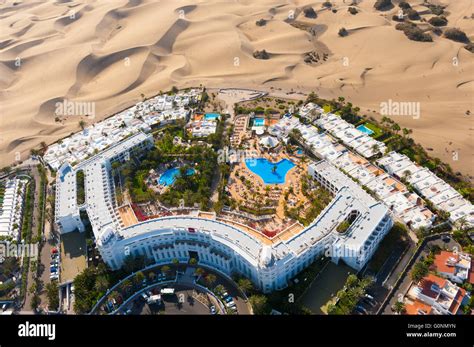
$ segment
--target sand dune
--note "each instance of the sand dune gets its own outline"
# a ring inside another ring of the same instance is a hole
[[[45,2],[7,0],[0,8],[0,160],[3,166],[13,162],[17,151],[25,158],[30,150],[42,141],[50,143],[77,130],[80,118],[90,122],[103,118],[140,100],[142,95],[151,96],[172,86],[245,87],[265,90],[281,96],[290,91],[307,92],[314,90],[323,97],[332,98],[343,96],[368,114],[378,118],[379,104],[388,100],[421,102],[420,119],[409,117],[393,117],[401,126],[412,128],[416,140],[434,149],[433,154],[447,161],[457,170],[474,176],[474,116],[465,115],[467,110],[474,112],[473,95],[474,55],[463,48],[461,44],[434,35],[434,42],[422,43],[408,40],[402,32],[395,30],[391,17],[399,8],[379,13],[372,8],[373,1],[365,0],[358,5],[359,13],[351,16],[344,1],[332,1],[337,13],[321,8],[321,1],[293,0],[161,0],[125,0],[103,1],[85,0]],[[473,9],[471,0],[446,0],[449,26],[460,27],[474,41]],[[55,121],[55,104],[63,100],[95,102],[96,117],[67,116]],[[303,59],[308,52],[329,54],[327,60],[307,65]],[[316,19],[305,18],[301,8],[312,5],[318,14]],[[253,57],[253,51],[263,49],[269,53],[270,60],[258,60]],[[426,12],[421,0],[410,1],[415,9]],[[338,32],[343,26],[350,34],[340,38]],[[254,23],[261,18],[268,20],[265,26],[258,26]],[[452,150],[459,153],[459,160],[452,161]],[[453,66],[453,58],[457,59],[459,65]]]

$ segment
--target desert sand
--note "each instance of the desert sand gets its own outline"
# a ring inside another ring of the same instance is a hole
[[[150,97],[173,86],[242,87],[283,94],[292,91],[302,93],[313,91],[326,98],[344,97],[369,115],[379,117],[380,103],[388,100],[421,102],[421,115],[419,119],[406,116],[391,117],[402,126],[413,129],[413,137],[456,170],[474,176],[474,115],[466,115],[466,111],[474,112],[474,55],[463,48],[463,44],[433,35],[433,42],[416,42],[408,40],[402,32],[395,30],[395,22],[390,19],[399,7],[383,12],[376,11],[371,0],[359,1],[357,15],[350,14],[344,1],[331,1],[338,12],[323,9],[320,1],[286,0],[178,0],[144,1],[136,0],[18,1],[6,0],[0,7],[0,167],[14,163],[16,151],[25,159],[31,148],[38,147],[41,142],[51,143],[79,129],[79,119],[91,123],[104,118],[139,101],[143,96]],[[473,1],[469,0],[441,1],[447,6],[449,26],[459,27],[474,41]],[[95,115],[66,117],[56,121],[55,104],[63,100],[95,103]],[[304,63],[305,54],[311,51],[327,55],[327,60],[311,64]],[[306,5],[312,5],[318,15],[315,19],[305,18],[301,10]],[[253,58],[253,51],[263,49],[269,53],[271,59],[261,60]],[[337,33],[341,27],[346,28],[350,35],[341,38]],[[410,1],[415,9],[426,11],[419,1]],[[254,23],[261,18],[268,20],[266,25],[258,26]],[[303,28],[314,25],[314,36]],[[457,151],[459,160],[453,160],[452,151]]]

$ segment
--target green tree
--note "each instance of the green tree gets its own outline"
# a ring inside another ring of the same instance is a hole
[[[429,268],[427,264],[423,261],[421,261],[415,264],[411,273],[411,279],[415,282],[417,283],[428,274],[429,270]]]
[[[251,281],[249,279],[245,278],[240,278],[237,283],[239,288],[247,295],[249,292],[253,290],[253,285]]]
[[[57,311],[59,307],[59,290],[58,285],[56,281],[54,281],[46,284],[46,291],[48,302],[48,306],[50,310]]]
[[[406,308],[404,303],[400,301],[397,301],[394,305],[394,310],[397,314],[401,314],[405,312]]]
[[[252,295],[249,299],[249,301],[252,307],[254,314],[259,315],[268,314],[270,310],[268,303],[267,297],[263,295]]]

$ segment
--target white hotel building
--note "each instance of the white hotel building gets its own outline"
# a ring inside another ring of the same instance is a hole
[[[315,220],[310,225],[294,235],[270,239],[262,235],[251,234],[243,228],[239,228],[237,223],[231,224],[218,219],[200,218],[198,214],[157,218],[124,227],[115,211],[116,205],[113,192],[113,183],[110,177],[110,163],[114,160],[126,160],[131,147],[147,148],[150,144],[151,136],[139,133],[73,168],[68,165],[62,166],[58,173],[56,219],[62,233],[85,229],[79,217],[80,210],[87,211],[99,249],[104,260],[112,269],[120,268],[128,255],[143,255],[159,264],[169,263],[175,258],[185,263],[192,257],[198,259],[201,264],[209,266],[230,275],[235,272],[250,278],[264,293],[285,288],[289,280],[323,254],[329,255],[336,264],[341,259],[356,270],[361,270],[373,254],[382,238],[390,229],[393,223],[387,207],[370,196],[352,180],[326,161],[311,164],[308,172],[334,194],[334,198]],[[85,172],[85,203],[78,207],[76,201],[76,173],[79,169]],[[340,234],[336,229],[342,222],[350,219],[350,227]]]

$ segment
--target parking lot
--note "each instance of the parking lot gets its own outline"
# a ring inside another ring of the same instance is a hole
[[[198,292],[193,288],[177,285],[175,285],[173,294],[160,294],[161,286],[156,286],[156,287],[136,296],[133,300],[122,309],[120,313],[132,315],[150,315],[161,314],[180,315],[185,314],[206,315],[211,314],[210,307],[202,293]],[[149,302],[149,299],[154,297],[160,297],[160,299],[153,302]]]

